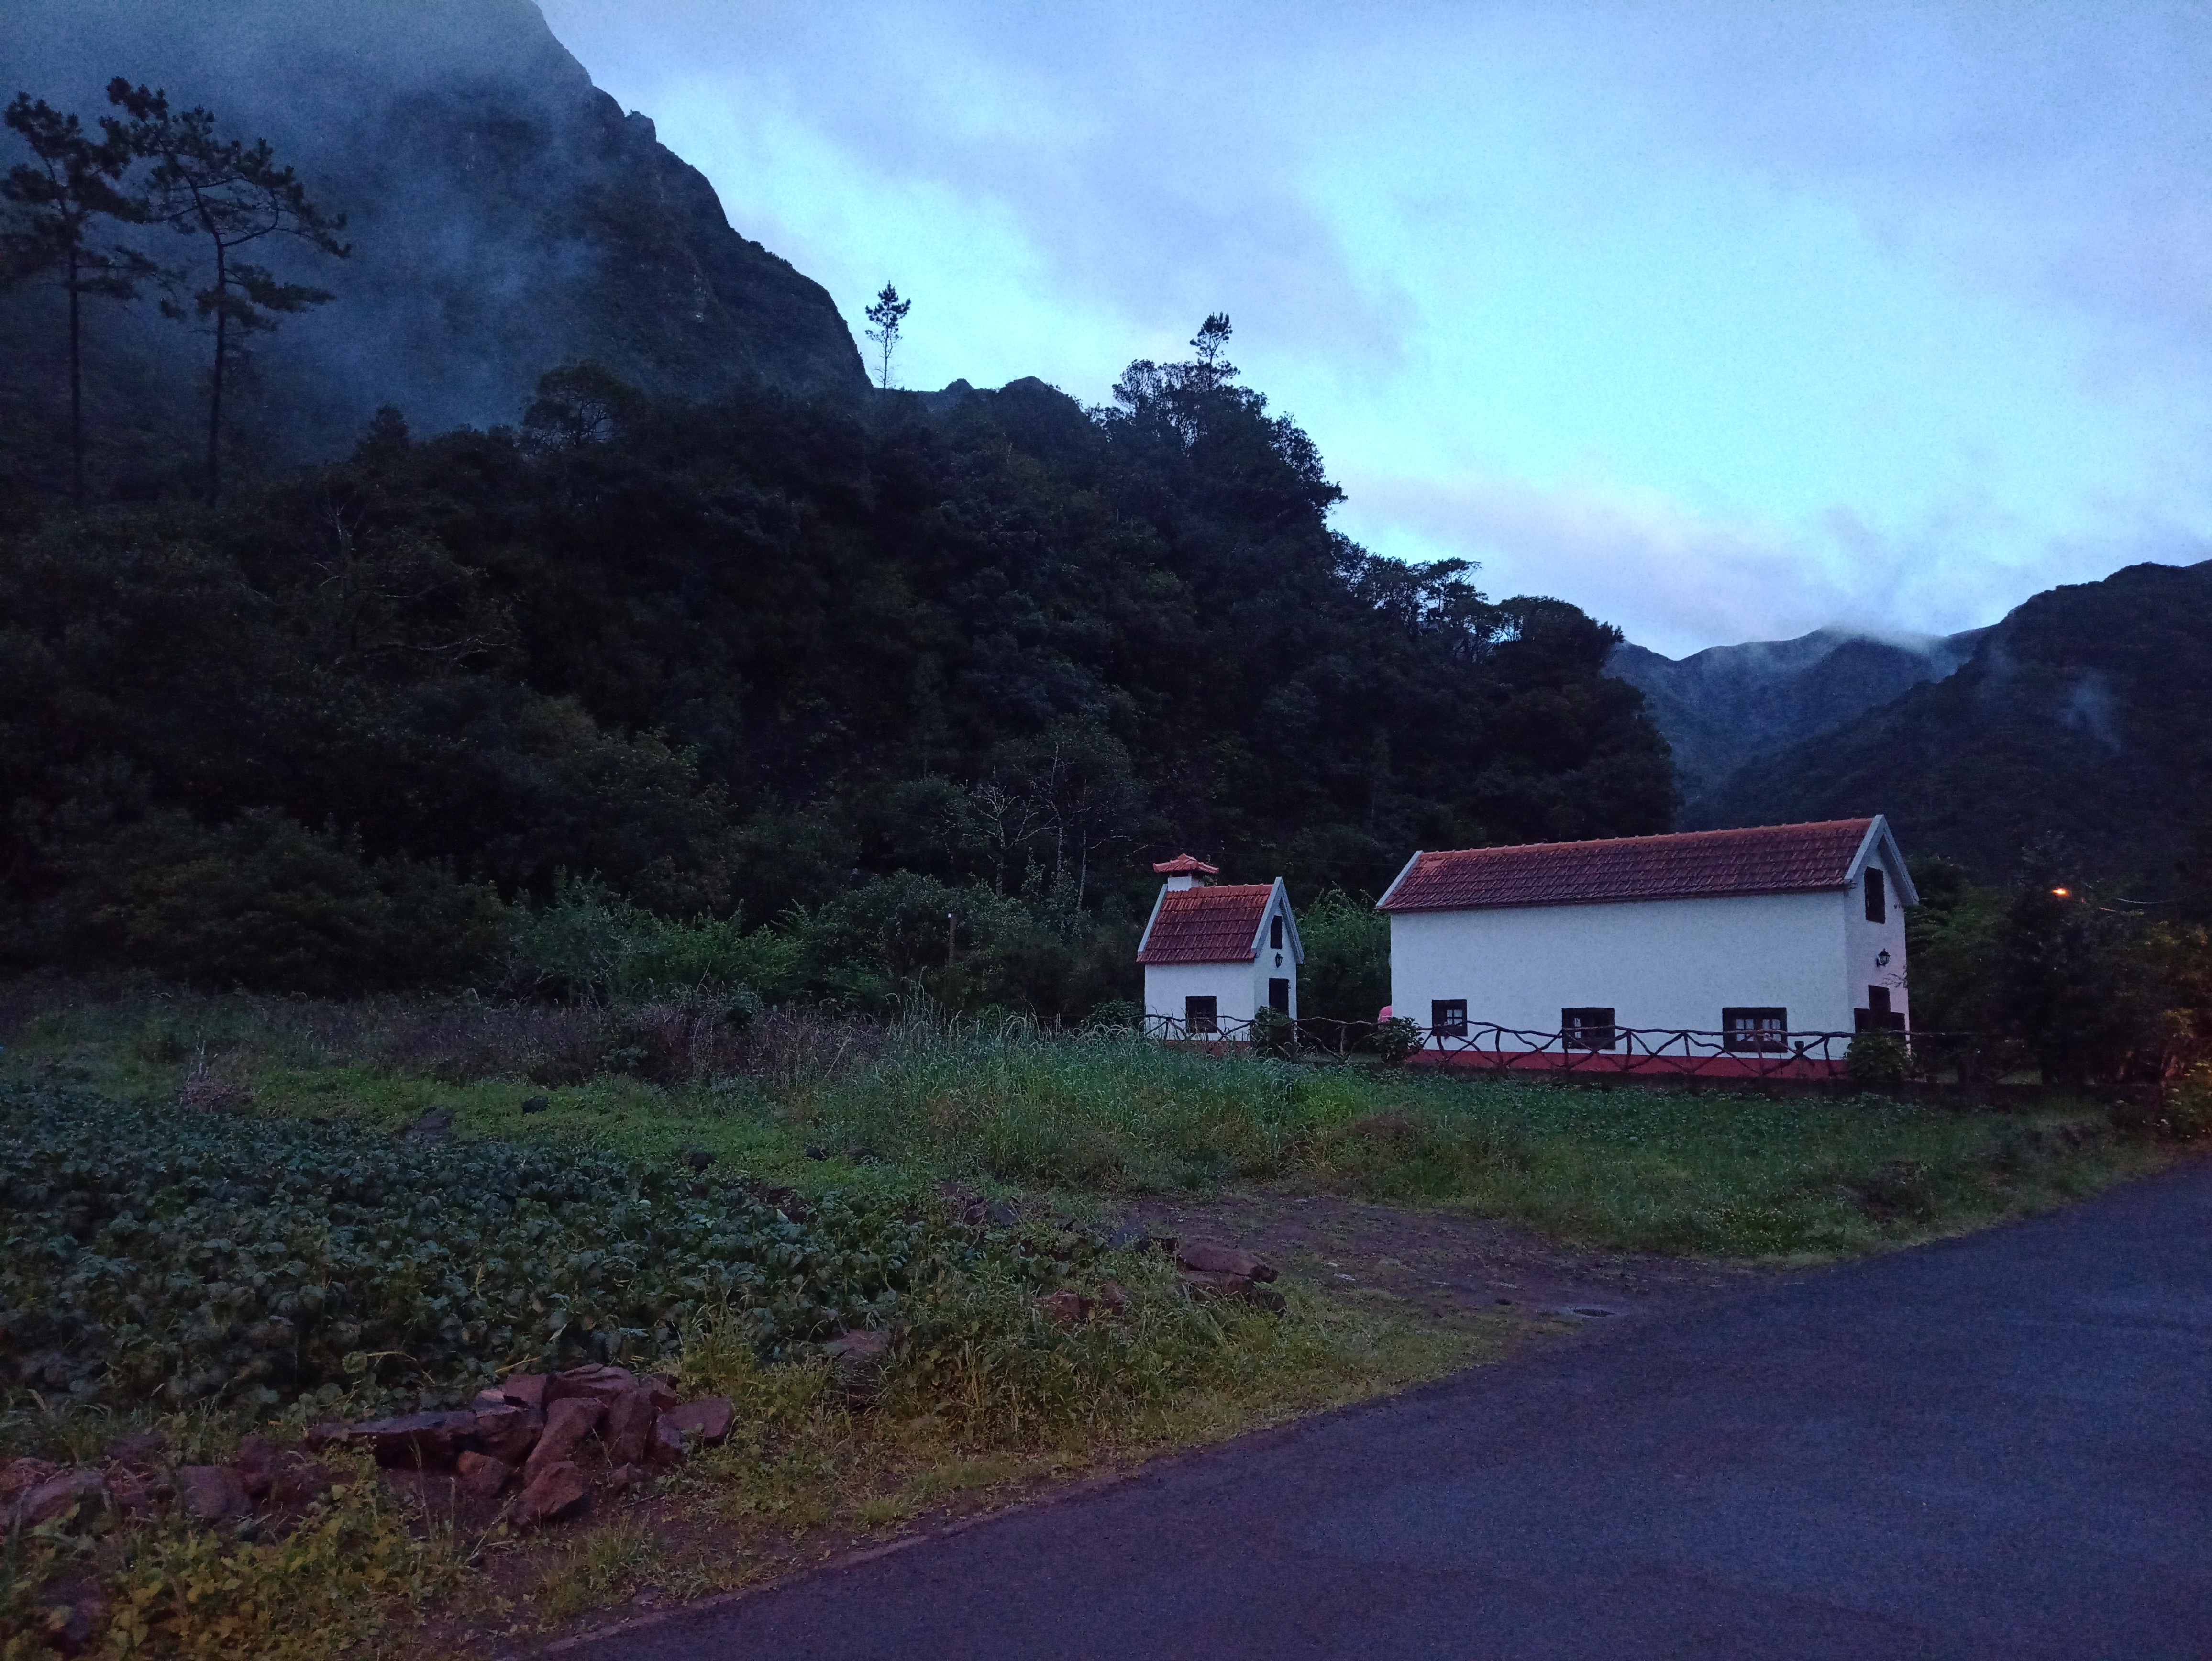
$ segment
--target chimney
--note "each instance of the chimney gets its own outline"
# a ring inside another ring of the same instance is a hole
[[[1218,868],[1197,860],[1185,852],[1169,861],[1153,864],[1152,870],[1166,878],[1165,889],[1169,891],[1178,891],[1206,885],[1210,879],[1218,875]]]

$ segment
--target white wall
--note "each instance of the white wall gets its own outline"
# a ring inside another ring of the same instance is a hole
[[[1164,1016],[1180,1023],[1183,1019],[1187,995],[1213,995],[1218,1001],[1218,1017],[1224,1023],[1249,1023],[1256,1010],[1267,1004],[1268,979],[1283,977],[1291,981],[1291,1013],[1295,1019],[1298,1013],[1296,968],[1286,950],[1282,968],[1274,968],[1272,952],[1262,952],[1257,963],[1195,964],[1146,965],[1145,1001],[1147,1016]]]
[[[1621,1026],[1718,1031],[1724,1006],[1784,1007],[1793,1031],[1850,1031],[1867,984],[1904,970],[1903,909],[1891,894],[1887,924],[1864,922],[1863,897],[1856,884],[1850,891],[1391,915],[1393,1012],[1428,1026],[1432,1000],[1465,999],[1471,1028],[1490,1023],[1539,1032],[1557,1032],[1563,1007],[1610,1006]],[[1876,970],[1872,959],[1883,948],[1893,954],[1888,970]],[[1893,1008],[1905,1007],[1901,990],[1893,991]]]
[[[1904,907],[1897,901],[1898,884],[1895,873],[1884,870],[1888,915],[1884,924],[1866,922],[1863,880],[1855,885],[1848,896],[1844,918],[1844,982],[1849,1001],[1855,1007],[1866,1007],[1868,986],[1882,984],[1890,988],[1892,1012],[1905,1013],[1910,1025]],[[1883,868],[1887,861],[1879,857],[1869,861],[1872,868]],[[1886,950],[1890,958],[1886,966],[1876,963],[1877,957]]]

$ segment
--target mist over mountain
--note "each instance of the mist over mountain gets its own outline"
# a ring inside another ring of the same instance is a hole
[[[2138,563],[2098,582],[2060,587],[2033,596],[1974,639],[1969,660],[1948,678],[1924,682],[1833,728],[1761,757],[1701,796],[1683,816],[1690,827],[1812,819],[1878,812],[1889,815],[1909,855],[1948,855],[1987,881],[2016,872],[2025,849],[2041,843],[2081,880],[2139,884],[2152,898],[2172,885],[2174,861],[2212,813],[2212,560],[2185,567]]]
[[[1792,639],[1712,648],[1676,660],[1626,641],[1613,652],[1606,672],[1644,691],[1648,709],[1672,746],[1686,819],[1702,812],[1704,797],[1752,760],[1835,727],[1919,684],[1948,676],[1969,658],[1985,630],[1899,642],[1831,628]]]
[[[348,216],[349,260],[270,257],[280,275],[333,289],[339,298],[260,340],[240,423],[241,447],[275,464],[342,449],[380,404],[394,403],[420,431],[514,420],[540,374],[566,361],[593,359],[650,393],[711,399],[750,379],[799,395],[864,392],[868,381],[848,330],[823,288],[731,228],[708,180],[657,141],[652,122],[601,93],[526,0],[16,0],[6,24],[3,96],[23,89],[91,120],[106,111],[103,86],[114,75],[166,89],[173,106],[208,106],[231,136],[268,138],[323,209]],[[96,453],[112,481],[193,424],[205,341],[141,302],[129,310],[98,302],[88,307],[88,386]],[[60,300],[50,289],[22,288],[0,297],[0,338],[15,427],[50,420],[62,392]],[[196,253],[183,237],[149,233],[149,251],[172,263]],[[45,465],[46,448],[23,438],[9,465]],[[8,163],[20,159],[13,135],[0,135]]]

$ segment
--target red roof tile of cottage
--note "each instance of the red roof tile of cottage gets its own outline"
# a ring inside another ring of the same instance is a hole
[[[1164,892],[1137,959],[1141,964],[1156,964],[1249,962],[1255,959],[1259,928],[1274,890],[1273,885],[1233,885]]]
[[[1152,867],[1156,873],[1168,875],[1203,873],[1208,875],[1218,874],[1218,868],[1199,861],[1185,852],[1166,861],[1153,864]]]
[[[1847,886],[1853,861],[1875,820],[1855,819],[1635,837],[1418,853],[1377,907],[1388,912],[1468,910],[1818,891]]]

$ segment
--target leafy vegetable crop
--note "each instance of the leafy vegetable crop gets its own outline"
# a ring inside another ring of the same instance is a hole
[[[686,1319],[710,1309],[736,1311],[764,1358],[843,1324],[868,1324],[902,1293],[975,1260],[969,1237],[826,1196],[793,1221],[737,1177],[645,1165],[590,1150],[493,1144],[416,1145],[363,1127],[131,1108],[79,1093],[17,1086],[0,1091],[0,1355],[15,1384],[112,1403],[234,1400],[268,1403],[367,1387],[387,1396],[450,1400],[511,1367],[672,1359]]]

